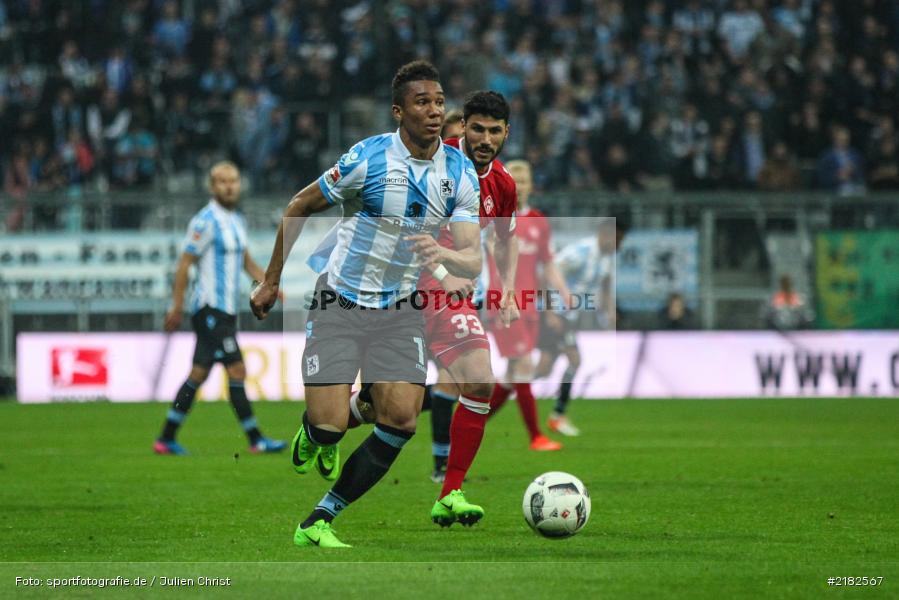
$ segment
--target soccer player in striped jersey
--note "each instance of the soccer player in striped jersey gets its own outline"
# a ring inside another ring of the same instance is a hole
[[[460,487],[479,449],[490,410],[491,397],[497,390],[485,328],[473,303],[465,302],[458,305],[429,306],[425,309],[426,339],[429,351],[438,364],[440,372],[438,384],[427,388],[425,402],[431,409],[435,471],[431,478],[442,483],[442,490],[431,511],[431,520],[444,527],[457,522],[470,526],[484,517],[483,507],[467,502]],[[480,184],[480,224],[483,229],[493,222],[496,233],[495,253],[501,281],[496,297],[501,299],[498,312],[488,299],[488,312],[498,315],[506,327],[519,317],[514,298],[514,277],[517,254],[515,214],[516,206],[515,183],[497,156],[501,151],[509,131],[509,106],[501,94],[490,91],[478,91],[469,95],[463,108],[463,137],[446,140],[446,144],[460,148],[474,163]],[[472,289],[472,281],[450,275],[440,268],[422,274],[418,287],[434,297],[434,291],[459,292],[466,296]],[[371,397],[368,389],[364,387],[351,397],[351,406],[357,421],[365,421],[363,413],[370,413]],[[444,232],[440,243],[449,245],[452,237]]]
[[[186,418],[198,389],[206,379],[213,364],[219,362],[223,363],[229,378],[229,397],[236,414],[249,440],[251,452],[279,452],[287,446],[284,441],[269,439],[261,434],[244,388],[246,370],[236,336],[239,276],[242,270],[255,279],[260,279],[264,272],[247,251],[247,233],[245,219],[237,210],[240,193],[240,175],[236,166],[229,162],[221,162],[211,167],[209,183],[212,199],[191,220],[174,281],[172,306],[165,318],[165,331],[170,332],[177,330],[181,324],[185,291],[187,287],[190,267],[195,264],[197,275],[190,303],[191,323],[197,337],[191,371],[179,390],[167,416],[162,432],[152,447],[156,453],[182,455],[187,452],[175,439],[176,433]]]
[[[600,218],[596,236],[591,236],[569,245],[558,254],[555,262],[571,293],[584,297],[588,294],[597,296],[597,324],[603,329],[613,330],[616,324],[615,285],[615,255],[624,235],[624,230],[618,226],[614,218]],[[579,436],[579,430],[569,419],[567,412],[573,382],[580,364],[580,354],[576,339],[577,321],[583,315],[576,311],[542,311],[537,346],[541,354],[534,375],[535,379],[548,376],[559,356],[564,355],[568,363],[562,379],[554,408],[548,420],[549,429],[568,436]]]
[[[294,541],[298,546],[345,547],[330,526],[338,514],[374,486],[385,474],[414,433],[426,376],[423,313],[415,308],[414,296],[422,268],[441,269],[468,280],[480,274],[479,185],[473,164],[460,150],[443,144],[440,134],[445,112],[445,98],[436,68],[423,60],[402,66],[393,79],[393,114],[399,125],[398,131],[368,138],[352,147],[335,166],[293,197],[286,210],[263,282],[252,292],[251,307],[258,318],[264,318],[275,301],[284,263],[307,218],[334,205],[343,205],[344,214],[307,315],[303,370],[307,408],[291,449],[295,470],[302,475],[314,468],[327,480],[336,482],[295,531]],[[377,423],[373,431],[340,468],[338,444],[348,426],[350,389],[361,369],[363,382],[371,384]],[[453,245],[441,246],[435,238],[448,221]]]

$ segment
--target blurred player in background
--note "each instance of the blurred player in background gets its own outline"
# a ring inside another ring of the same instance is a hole
[[[445,140],[452,138],[458,138],[462,137],[464,131],[463,122],[463,111],[457,109],[453,109],[446,114],[446,116],[441,134],[441,137]]]
[[[561,450],[561,444],[546,437],[540,430],[536,404],[530,382],[534,376],[531,355],[536,345],[539,327],[539,314],[536,302],[523,305],[520,319],[507,328],[491,322],[495,339],[501,355],[509,360],[504,382],[499,384],[499,390],[492,400],[490,413],[495,415],[514,391],[529,436],[531,449],[541,451]],[[539,289],[540,273],[542,269],[543,279],[552,291],[556,302],[568,302],[569,294],[565,281],[554,264],[551,247],[551,231],[549,222],[541,212],[529,206],[528,200],[533,187],[531,166],[525,161],[518,160],[509,162],[506,167],[516,184],[518,201],[516,233],[519,243],[519,257],[514,288],[520,293],[525,290],[535,291]],[[495,269],[491,260],[491,288],[495,277]]]
[[[427,345],[439,368],[438,384],[427,387],[424,404],[432,410],[433,451],[436,468],[431,478],[444,484],[431,513],[432,520],[443,527],[458,521],[465,525],[475,524],[484,514],[482,507],[467,502],[460,488],[482,441],[492,396],[498,389],[492,369],[489,343],[485,329],[473,304],[465,301],[458,307],[430,305],[425,312]],[[494,222],[496,230],[496,261],[501,283],[500,318],[505,327],[519,317],[514,297],[514,276],[517,259],[517,242],[514,234],[516,202],[514,181],[497,158],[508,136],[510,107],[502,95],[491,91],[478,91],[468,96],[463,109],[463,137],[447,139],[446,144],[460,148],[474,163],[480,184],[480,224],[482,229]],[[418,289],[429,292],[440,289],[468,296],[473,289],[475,281],[452,276],[438,270],[422,273]],[[351,409],[359,421],[364,421],[372,401],[368,388],[364,388],[351,397]],[[449,245],[451,238],[443,234],[440,243]],[[457,398],[460,405],[453,411]]]
[[[557,256],[556,263],[572,295],[585,298],[590,294],[598,298],[596,305],[596,322],[587,324],[614,331],[618,315],[615,303],[615,254],[625,232],[617,226],[614,218],[602,218],[596,236],[589,237],[568,246]],[[580,354],[577,344],[576,334],[581,320],[591,313],[584,310],[544,311],[542,315],[537,346],[540,351],[540,358],[534,375],[535,379],[548,376],[559,356],[564,355],[568,363],[562,379],[555,406],[548,420],[548,427],[552,430],[567,436],[577,436],[580,432],[571,422],[566,413],[571,393],[572,384],[580,365]]]
[[[439,135],[444,121],[444,95],[436,68],[422,60],[402,66],[393,80],[393,114],[399,125],[398,131],[368,138],[352,147],[335,166],[292,198],[281,223],[265,279],[254,291],[250,303],[258,318],[264,318],[276,297],[284,262],[307,217],[341,203],[349,214],[340,222],[336,241],[315,291],[322,300],[309,308],[306,325],[307,338],[303,356],[306,412],[291,449],[295,470],[302,475],[315,467],[325,479],[337,481],[295,531],[294,542],[299,546],[344,547],[330,526],[334,518],[381,480],[415,432],[427,371],[424,342],[426,328],[422,311],[412,308],[422,266],[433,270],[438,278],[450,278],[449,271],[468,278],[477,276],[482,266],[478,223],[479,185],[473,164],[458,149],[442,143]],[[370,383],[377,423],[371,433],[340,468],[338,445],[348,426],[350,389],[361,369],[363,382]],[[448,219],[450,230],[440,237],[452,239],[449,245],[439,245],[435,237]],[[327,311],[325,292],[337,300]],[[454,509],[467,506],[457,499]]]
[[[237,211],[240,193],[240,173],[233,163],[221,162],[211,167],[209,183],[213,199],[190,221],[184,248],[174,279],[172,306],[165,318],[165,330],[172,333],[179,328],[182,320],[184,294],[187,286],[190,266],[197,265],[197,275],[190,306],[192,328],[196,334],[196,344],[190,374],[179,390],[167,416],[161,435],[152,446],[156,453],[182,455],[187,452],[174,438],[186,418],[194,401],[197,390],[207,378],[214,362],[221,362],[228,373],[230,401],[249,440],[251,452],[278,452],[286,447],[286,442],[267,438],[260,432],[244,387],[246,371],[236,334],[239,280],[241,269],[254,279],[262,279],[264,272],[247,251],[247,235],[245,218]]]

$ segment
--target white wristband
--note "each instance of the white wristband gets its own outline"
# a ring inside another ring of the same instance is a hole
[[[439,282],[442,282],[445,277],[449,274],[448,271],[444,265],[440,264],[432,273],[433,277]]]

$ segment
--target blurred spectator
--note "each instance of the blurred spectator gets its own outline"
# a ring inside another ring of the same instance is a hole
[[[636,167],[622,144],[614,143],[608,149],[600,167],[600,175],[603,183],[608,190],[626,193],[642,189],[636,177]]]
[[[42,192],[55,191],[63,188],[67,181],[63,166],[57,154],[44,138],[38,138],[36,141],[30,167],[31,173],[31,178],[34,183],[34,190]]]
[[[641,158],[638,165],[639,179],[642,186],[648,190],[669,190],[673,184],[670,175],[673,169],[675,158],[671,151],[669,142],[670,132],[669,118],[663,113],[659,113],[649,120],[648,125],[639,135],[635,147],[637,155]]]
[[[766,160],[766,145],[763,131],[761,114],[757,111],[750,111],[745,115],[743,131],[737,141],[736,150],[737,160],[741,170],[740,177],[745,184],[754,187],[757,183],[759,174]]]
[[[84,138],[80,130],[70,128],[67,140],[59,148],[59,154],[67,173],[67,182],[69,186],[78,186],[85,183],[93,172],[94,166],[94,156],[90,146]]]
[[[801,329],[809,327],[812,323],[814,318],[813,312],[807,305],[804,297],[794,290],[791,277],[787,275],[782,275],[779,280],[779,286],[770,299],[763,312],[763,320],[765,326],[781,331]]]
[[[765,139],[782,140],[803,174],[803,184],[843,190],[892,186],[891,152],[884,123],[899,112],[899,11],[892,2],[865,0],[852,4],[827,0],[651,0],[503,1],[483,3],[453,0],[360,0],[339,5],[322,0],[141,0],[66,2],[0,1],[0,133],[5,140],[22,140],[30,150],[42,136],[72,174],[71,131],[78,128],[99,168],[77,169],[78,184],[103,189],[112,172],[113,150],[128,130],[131,116],[146,115],[148,131],[159,136],[157,174],[194,172],[196,182],[213,153],[241,161],[259,186],[282,180],[294,140],[280,141],[297,122],[287,114],[310,112],[365,135],[378,119],[371,115],[354,123],[360,100],[371,103],[389,96],[389,74],[405,60],[430,57],[441,70],[449,105],[457,107],[468,92],[488,85],[505,93],[513,109],[513,131],[506,152],[531,158],[545,186],[592,185],[584,144],[603,180],[630,181],[619,173],[633,167],[648,187],[733,189],[762,183],[762,171],[779,160],[765,155]],[[838,119],[872,167],[866,171],[851,148],[830,147],[829,133]],[[17,150],[11,143],[0,148],[3,180]],[[249,100],[239,87],[269,99],[237,118]],[[613,169],[610,158],[616,145],[633,157]],[[834,160],[849,164],[834,182]],[[322,154],[336,155],[341,148],[321,147]],[[338,136],[324,136],[328,143],[343,144]],[[257,141],[265,152],[247,151]],[[756,114],[764,127],[755,129]]]
[[[193,166],[192,161],[191,151],[195,142],[194,137],[198,132],[194,115],[189,108],[189,98],[185,92],[175,94],[171,105],[166,112],[163,127],[163,144],[174,172],[180,172]]]
[[[693,103],[685,103],[681,115],[671,120],[670,137],[671,153],[677,163],[675,181],[679,187],[687,187],[687,183],[693,172],[695,160],[706,152],[709,133],[709,126],[704,120],[700,119],[696,107]]]
[[[324,134],[316,121],[315,115],[306,110],[295,115],[287,149],[287,159],[284,179],[286,189],[299,190],[321,174],[320,157],[327,144]]]
[[[770,153],[758,175],[758,187],[763,190],[770,191],[793,191],[799,188],[801,176],[794,160],[790,155],[786,145],[783,141],[778,141],[773,145]]]
[[[759,14],[749,6],[747,0],[733,0],[731,9],[724,12],[720,19],[717,32],[723,45],[733,62],[741,62],[748,52],[750,45],[757,35],[764,30],[764,22]]]
[[[131,187],[149,185],[152,181],[157,169],[158,143],[155,136],[147,127],[146,119],[142,117],[132,120],[125,135],[120,138],[115,145],[114,152],[113,182],[118,185]]]
[[[732,189],[738,186],[740,181],[739,169],[731,154],[728,138],[724,134],[719,134],[712,139],[708,155],[701,161],[697,161],[694,175],[697,187],[701,189],[717,190]]]
[[[120,95],[124,93],[130,85],[133,72],[133,65],[131,60],[127,56],[124,49],[120,46],[114,46],[110,52],[104,64],[104,70],[105,80],[108,87]]]
[[[95,77],[94,72],[86,58],[82,55],[76,42],[72,40],[68,40],[63,44],[63,48],[58,60],[58,64],[62,75],[68,83],[72,85],[77,89],[82,90],[89,86],[93,81]]]
[[[145,121],[148,128],[155,130],[157,123],[157,111],[155,101],[151,94],[149,84],[143,74],[138,74],[133,79],[129,91],[125,99],[126,104],[133,115],[139,115]]]
[[[104,166],[104,173],[108,180],[111,176],[112,166],[111,157],[115,147],[123,136],[127,133],[131,118],[131,111],[121,106],[117,92],[110,88],[104,92],[99,104],[94,104],[88,109],[87,118],[87,130],[92,145]]]
[[[157,49],[165,56],[182,56],[185,52],[189,41],[190,31],[187,21],[179,17],[178,3],[173,0],[167,0],[162,6],[162,14],[160,18],[155,24],[153,30],[153,42]]]
[[[899,155],[895,137],[883,137],[872,158],[870,169],[870,187],[874,190],[899,190]]]
[[[845,126],[835,126],[832,131],[833,144],[820,158],[818,164],[818,179],[821,186],[826,189],[844,195],[849,195],[864,192],[864,165],[861,153],[850,145],[850,132]]]
[[[548,143],[548,168],[554,181],[560,181],[563,177],[570,150],[574,137],[577,120],[571,89],[567,86],[558,90],[552,106],[540,116],[538,135]]]
[[[693,313],[686,304],[682,294],[675,292],[670,294],[667,300],[666,305],[659,313],[659,328],[666,330],[683,330],[692,329],[696,327]]]
[[[54,146],[59,146],[67,141],[70,130],[86,131],[86,125],[84,111],[75,101],[74,91],[69,86],[64,86],[59,90],[56,100],[50,109],[48,121],[50,128],[49,134]]]
[[[802,41],[805,35],[806,25],[810,18],[810,3],[806,2],[804,7],[799,0],[783,0],[781,4],[773,9],[772,14],[773,18],[783,29],[791,34],[797,40]]]
[[[18,231],[22,227],[28,204],[28,196],[34,185],[30,162],[31,152],[30,144],[25,141],[17,141],[14,146],[13,154],[4,169],[4,182],[3,189],[11,204],[7,212],[6,224],[6,230],[10,232]]]
[[[276,191],[276,185],[280,184],[282,168],[285,161],[284,152],[291,127],[288,114],[282,106],[274,106],[269,113],[267,126],[264,128],[260,147],[258,151],[261,156],[261,184],[260,191]]]
[[[567,181],[570,188],[575,190],[588,189],[596,189],[600,183],[600,177],[594,165],[594,162],[588,147],[584,145],[577,145],[574,150],[572,159],[568,167],[568,172]]]
[[[199,86],[205,97],[207,106],[210,110],[224,110],[228,105],[231,94],[237,86],[237,80],[234,74],[228,67],[225,58],[221,56],[217,56],[212,59],[210,67],[201,74]]]
[[[211,4],[207,4],[202,8],[193,28],[187,50],[190,61],[197,69],[202,70],[208,65],[211,58],[214,42],[219,33],[218,17],[215,6]]]
[[[803,105],[800,113],[794,113],[790,118],[792,129],[791,144],[800,160],[811,161],[817,161],[828,145],[828,137],[821,119],[819,106],[811,102],[807,102]]]
[[[684,6],[675,10],[672,20],[673,27],[685,36],[688,47],[688,53],[692,55],[706,55],[711,53],[713,46],[712,35],[715,29],[715,15],[711,8],[698,0],[687,0]]]

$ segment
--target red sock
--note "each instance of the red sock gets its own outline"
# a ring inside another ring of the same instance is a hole
[[[505,403],[513,391],[511,387],[507,387],[500,383],[496,383],[493,390],[490,400],[490,417],[494,416]]]
[[[536,401],[531,389],[531,385],[527,382],[522,384],[515,384],[515,390],[518,404],[529,435],[532,440],[541,434],[538,423]]]
[[[482,414],[474,411],[466,406],[464,402],[475,402],[483,405],[485,409],[489,409],[489,402],[487,398],[462,397],[452,419],[450,430],[450,450],[444,484],[439,497],[442,498],[454,489],[461,489],[462,483],[477,453],[483,438],[485,425],[489,414],[487,410]]]

